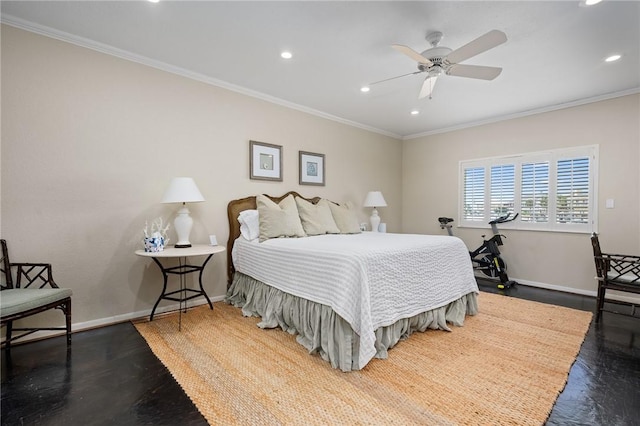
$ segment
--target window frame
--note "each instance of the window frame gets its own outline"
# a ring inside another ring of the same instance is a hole
[[[587,233],[597,232],[598,216],[598,167],[599,145],[587,145],[543,151],[459,161],[458,214],[458,227],[485,228],[491,219],[491,168],[497,166],[514,165],[514,188],[513,213],[520,213],[522,209],[522,164],[548,162],[549,166],[548,175],[548,209],[547,213],[549,220],[545,222],[522,222],[520,216],[514,221],[500,225],[501,229],[528,230],[552,232]],[[587,223],[557,223],[558,214],[557,207],[557,195],[558,185],[557,174],[558,162],[564,160],[572,160],[588,157],[588,216]],[[464,218],[465,180],[465,170],[471,168],[484,168],[484,216],[482,220],[469,220]]]

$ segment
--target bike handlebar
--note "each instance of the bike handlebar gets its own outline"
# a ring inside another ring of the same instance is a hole
[[[520,215],[517,212],[512,218],[510,212],[505,215],[497,218],[489,222],[490,225],[494,225],[499,223],[503,223],[510,222],[516,219]],[[454,219],[446,217],[439,217],[438,220],[442,228],[447,227],[451,227],[449,223],[454,221]]]
[[[510,220],[509,218],[511,215],[511,213],[507,213],[507,214],[491,221],[488,223],[491,224],[504,223],[512,221],[516,219],[519,215],[519,213],[516,213]]]

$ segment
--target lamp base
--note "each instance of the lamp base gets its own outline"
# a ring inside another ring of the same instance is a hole
[[[193,223],[193,220],[190,216],[189,211],[185,204],[183,203],[176,216],[174,222],[174,227],[176,231],[179,240],[175,243],[174,247],[179,248],[186,248],[191,247],[189,237]]]
[[[379,227],[381,220],[381,219],[376,208],[374,206],[373,211],[371,217],[370,216],[371,230],[373,232],[379,232]]]

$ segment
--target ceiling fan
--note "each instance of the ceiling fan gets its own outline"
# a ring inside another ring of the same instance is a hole
[[[372,83],[375,84],[413,74],[426,73],[427,75],[419,94],[419,99],[426,97],[430,98],[437,78],[443,74],[455,76],[487,80],[494,80],[501,72],[503,68],[461,64],[459,63],[508,41],[506,35],[498,30],[492,30],[461,47],[455,50],[445,47],[440,47],[439,44],[443,37],[442,32],[432,32],[427,35],[426,40],[431,44],[431,48],[419,53],[404,45],[395,44],[391,46],[399,52],[418,62],[418,71]]]

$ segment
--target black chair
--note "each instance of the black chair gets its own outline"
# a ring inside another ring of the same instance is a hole
[[[596,322],[599,322],[601,314],[604,310],[604,305],[607,289],[625,292],[640,294],[640,256],[602,253],[599,242],[598,234],[593,233],[591,237],[598,283]],[[633,304],[609,299],[608,302],[622,304],[631,306],[631,316],[635,316],[635,310],[636,306]],[[609,311],[611,312],[620,313],[616,311]]]
[[[71,343],[71,289],[59,288],[53,279],[51,265],[46,263],[10,263],[6,242],[3,238],[0,242],[1,249],[0,270],[0,303],[1,327],[6,327],[5,339],[2,344],[9,352],[12,342],[40,330],[65,330],[68,348]],[[31,316],[50,309],[61,309],[65,316],[66,325],[57,327],[28,327],[13,328],[13,322],[20,319]],[[17,335],[12,334],[16,331],[21,332]],[[14,270],[16,279],[14,283]]]

